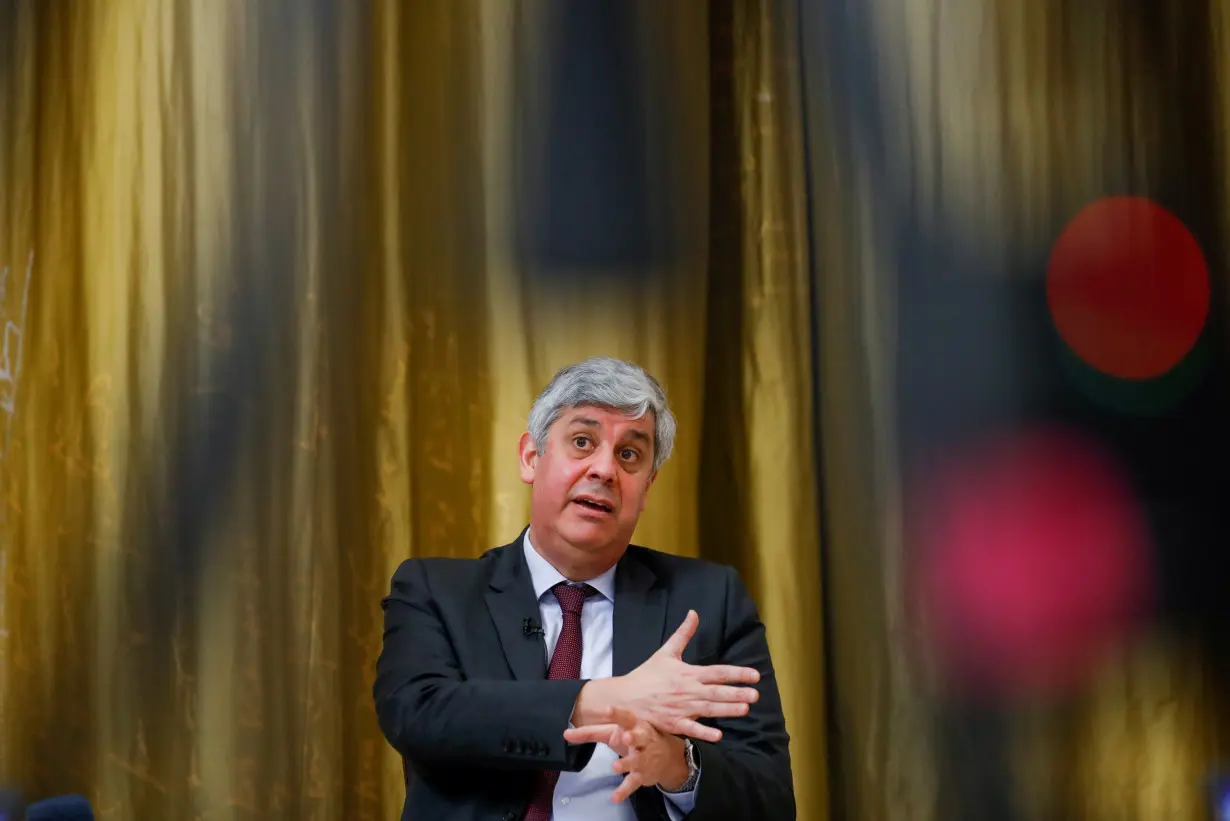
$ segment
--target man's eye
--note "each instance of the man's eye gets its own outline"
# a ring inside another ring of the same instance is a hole
[[[582,449],[588,446],[590,442],[589,438],[585,436],[574,437],[573,441],[575,446]]]
[[[633,461],[639,458],[640,453],[632,449],[623,449],[621,452],[621,457],[626,461]]]

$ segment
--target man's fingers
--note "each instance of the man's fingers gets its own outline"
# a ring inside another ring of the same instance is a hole
[[[749,704],[742,702],[723,702],[697,701],[690,705],[690,713],[698,717],[713,718],[736,718],[745,716],[749,711]]]
[[[667,654],[677,659],[681,658],[684,650],[695,633],[699,623],[698,614],[693,610],[689,610],[682,624],[662,646],[658,652]]]
[[[754,684],[759,682],[760,678],[759,672],[753,668],[728,665],[706,665],[692,667],[697,680],[706,684]]]
[[[616,733],[621,732],[622,728],[616,724],[603,724],[599,725],[587,725],[582,727],[570,728],[564,731],[563,736],[566,741],[572,744],[597,743],[605,743]]]
[[[721,740],[722,734],[720,730],[701,724],[695,720],[679,718],[675,720],[667,730],[673,734],[690,737],[694,739],[715,743]]]
[[[608,712],[610,719],[625,730],[633,730],[637,725],[639,720],[637,715],[628,709],[619,707],[612,707]]]
[[[631,732],[632,740],[632,746],[639,748],[645,748],[654,740],[655,730],[648,724],[641,723]]]
[[[704,685],[698,695],[699,699],[711,702],[720,702],[752,704],[759,700],[759,691],[752,687],[716,684]]]
[[[654,731],[648,724],[641,722],[637,722],[633,728],[624,730],[620,740],[625,748],[638,750],[647,747],[653,740]]]
[[[627,799],[638,789],[642,786],[642,780],[639,772],[630,772],[625,777],[620,785],[612,794],[611,799],[613,803],[619,803]]]

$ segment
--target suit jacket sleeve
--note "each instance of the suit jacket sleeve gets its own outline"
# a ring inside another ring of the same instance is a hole
[[[373,691],[378,720],[385,737],[400,754],[413,761],[432,764],[459,764],[479,768],[578,771],[588,763],[595,745],[569,745],[562,739],[584,680],[467,680],[461,671],[457,655],[430,593],[422,562],[408,559],[394,574],[390,594],[383,600],[384,632]]]
[[[695,807],[688,817],[689,821],[724,821],[736,819],[794,819],[796,815],[788,735],[764,628],[753,601],[733,568],[728,575],[726,627],[719,663],[756,668],[760,672],[759,699],[742,718],[716,720],[711,723],[723,731],[723,739],[715,744],[697,741],[702,775],[697,789]]]

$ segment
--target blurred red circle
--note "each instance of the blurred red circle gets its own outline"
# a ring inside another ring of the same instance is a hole
[[[917,489],[911,522],[912,592],[927,642],[948,683],[993,694],[1051,691],[1079,685],[1140,624],[1152,601],[1152,565],[1147,527],[1130,487],[1112,463],[1081,437],[1045,430],[1002,438],[962,455]]]
[[[1186,356],[1200,336],[1209,312],[1210,286],[1205,259],[1195,239],[1176,216],[1146,198],[1122,196],[1102,199],[1081,210],[1065,229],[1053,246],[1047,273],[1047,302],[1060,337],[1082,359],[1097,370],[1122,379],[1151,379],[1167,372]]]

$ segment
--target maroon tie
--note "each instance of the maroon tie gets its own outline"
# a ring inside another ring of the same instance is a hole
[[[562,628],[552,655],[548,672],[548,680],[580,679],[582,651],[581,616],[584,600],[598,592],[588,585],[573,585],[566,582],[560,582],[551,588],[562,610]],[[555,786],[561,773],[555,771],[543,771],[538,774],[533,795],[523,821],[551,821]]]

